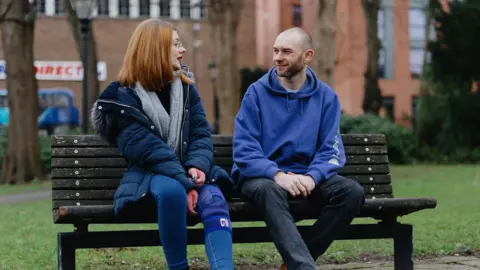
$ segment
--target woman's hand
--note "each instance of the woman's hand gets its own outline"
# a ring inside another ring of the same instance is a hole
[[[198,193],[194,188],[187,193],[187,205],[188,213],[192,215],[196,215],[197,213],[195,210],[196,204],[197,206],[198,197]]]
[[[188,174],[193,183],[194,183],[198,186],[196,187],[201,187],[205,182],[205,177],[206,179],[205,173],[200,170],[196,168],[191,168],[188,170]]]

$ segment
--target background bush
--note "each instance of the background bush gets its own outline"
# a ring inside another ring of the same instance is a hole
[[[389,119],[371,114],[367,114],[355,117],[350,116],[343,114],[341,119],[340,128],[341,133],[378,133],[383,134],[386,136],[388,147],[388,153],[390,162],[401,164],[413,163],[414,159],[417,145],[415,137],[412,131],[404,127],[394,123]]]

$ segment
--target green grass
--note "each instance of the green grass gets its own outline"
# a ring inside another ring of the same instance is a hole
[[[414,213],[400,219],[404,223],[414,224],[414,256],[441,255],[480,250],[480,232],[477,227],[480,221],[480,166],[469,165],[461,166],[435,166],[393,166],[392,171],[395,196],[400,197],[434,196],[438,201],[437,209]],[[50,201],[9,205],[0,205],[0,211],[2,218],[0,222],[0,264],[7,269],[56,269],[56,231],[71,231],[72,226],[52,224]],[[160,246],[148,248],[92,250],[77,250],[77,269],[148,269],[164,269],[165,263]],[[334,242],[322,260],[342,262],[349,260],[361,260],[365,257],[378,256],[391,256],[393,251],[393,242],[389,240],[347,240]],[[280,257],[271,243],[243,244],[234,245],[235,261],[237,266],[248,264],[253,268],[261,268],[281,263]],[[188,250],[189,259],[194,266],[206,267],[206,258],[203,246],[191,246]],[[91,230],[114,229],[156,229],[155,225],[144,225],[92,226]],[[355,223],[376,222],[369,219],[358,219]]]
[[[26,192],[36,191],[41,190],[50,189],[51,185],[51,181],[35,181],[35,182],[27,184],[21,185],[0,185],[0,196],[5,195],[11,195]]]

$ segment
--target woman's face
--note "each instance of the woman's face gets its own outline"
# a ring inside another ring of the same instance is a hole
[[[171,49],[172,55],[172,61],[174,70],[178,70],[181,69],[182,59],[183,61],[183,56],[186,51],[186,50],[181,43],[177,31],[172,31],[172,51]]]

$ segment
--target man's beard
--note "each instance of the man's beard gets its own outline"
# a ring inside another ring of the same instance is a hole
[[[301,72],[304,67],[304,65],[301,57],[299,57],[297,61],[296,61],[289,67],[285,71],[281,73],[277,72],[277,74],[279,77],[283,77],[289,79]]]

